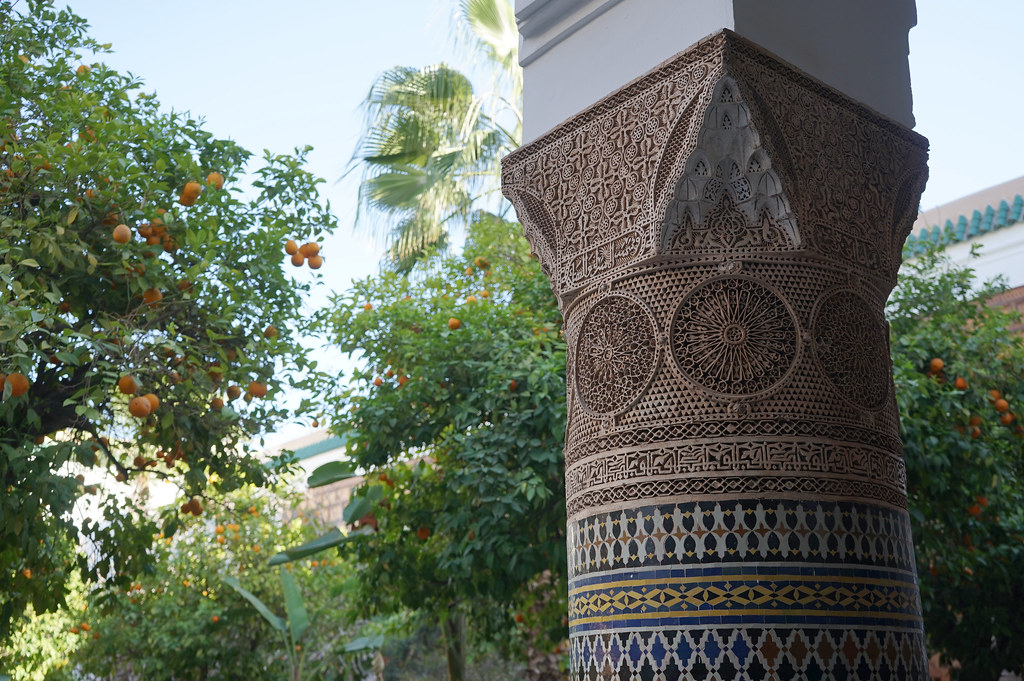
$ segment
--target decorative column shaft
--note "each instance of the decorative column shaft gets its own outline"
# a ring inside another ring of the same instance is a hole
[[[504,159],[503,191],[513,204],[561,305],[568,345],[566,467],[572,675],[573,680],[778,679],[928,679],[886,322],[883,313],[926,178],[927,143],[922,137],[800,72],[731,31],[721,31],[699,43]]]

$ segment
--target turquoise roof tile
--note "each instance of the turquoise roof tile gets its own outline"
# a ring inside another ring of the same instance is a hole
[[[917,235],[909,235],[905,244],[905,257],[913,257],[925,251],[927,241],[936,245],[962,242],[985,233],[1021,222],[1024,211],[1024,196],[1017,194],[1012,200],[1012,204],[1003,199],[997,208],[991,205],[974,210],[969,218],[965,215],[961,215],[955,220],[946,220],[945,224],[922,228]]]

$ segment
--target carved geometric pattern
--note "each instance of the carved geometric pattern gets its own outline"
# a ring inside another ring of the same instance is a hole
[[[795,315],[783,299],[768,287],[747,277],[734,276],[713,279],[697,287],[682,300],[672,323],[671,344],[673,355],[681,372],[690,380],[712,393],[727,396],[750,396],[765,392],[777,384],[791,369],[798,353],[799,337]]]
[[[910,630],[876,631],[861,627],[848,628],[762,627],[724,627],[720,624],[696,629],[668,629],[584,634],[571,639],[570,649],[571,663],[579,681],[680,681],[691,679],[729,681],[766,681],[770,679],[890,681],[928,678],[923,632]]]
[[[862,480],[801,475],[766,474],[759,476],[730,475],[676,479],[665,479],[615,485],[586,491],[567,499],[567,513],[570,520],[577,520],[583,513],[608,507],[617,508],[641,502],[660,502],[681,497],[703,500],[726,498],[746,499],[766,496],[813,500],[825,498],[843,500],[870,499],[876,503],[897,509],[907,509],[907,495],[889,485]]]
[[[597,415],[608,416],[625,410],[637,400],[658,369],[657,327],[651,314],[642,304],[629,297],[613,294],[602,299],[590,309],[582,323],[575,352],[577,392],[584,408]]]
[[[884,319],[865,299],[848,289],[828,293],[817,305],[813,331],[815,354],[826,377],[840,396],[862,409],[876,411],[884,407],[889,398],[891,382],[888,335]]]
[[[570,523],[567,539],[570,578],[597,572],[651,566],[700,565],[757,561],[798,561],[805,564],[844,563],[913,571],[915,562],[907,512],[852,502],[760,500],[692,502],[626,509],[595,515]]]
[[[799,243],[796,218],[782,189],[782,184],[760,142],[760,137],[752,125],[750,111],[740,95],[738,86],[732,78],[722,77],[717,84],[706,111],[695,149],[686,161],[683,174],[676,185],[673,200],[669,203],[663,228],[662,247],[669,251],[708,251],[746,249],[772,249],[795,248]]]
[[[877,626],[904,626],[921,622],[920,598],[913,573],[861,566],[844,567],[787,565],[776,566],[762,564],[749,568],[738,565],[725,565],[715,569],[700,567],[638,570],[625,579],[617,572],[572,580],[569,589],[569,615],[573,634],[605,628],[612,623],[618,625],[655,621],[664,626],[684,626],[700,623],[701,618],[744,615],[761,617],[765,623],[788,623],[802,617],[802,623],[856,624],[865,621]]]
[[[691,441],[659,443],[653,446],[622,451],[612,451],[575,462],[566,469],[566,495],[569,500],[588,490],[620,485],[624,482],[638,480],[695,478],[700,481],[725,474],[755,478],[783,473],[845,478],[851,481],[863,481],[886,486],[899,495],[906,490],[905,464],[901,456],[880,449],[812,439],[802,441],[746,438],[729,441]]]
[[[758,437],[767,434],[789,438],[805,438],[816,437],[826,440],[865,445],[897,454],[901,453],[901,441],[873,428],[824,421],[796,420],[780,422],[778,419],[706,420],[699,422],[632,428],[609,432],[600,436],[567,444],[565,452],[566,465],[571,466],[582,459],[613,450],[645,446],[654,443],[667,443],[687,439],[717,439],[743,437]]]

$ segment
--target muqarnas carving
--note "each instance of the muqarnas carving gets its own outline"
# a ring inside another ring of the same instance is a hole
[[[513,204],[562,308],[568,345],[566,471],[574,679],[677,679],[712,670],[721,678],[759,678],[774,672],[798,678],[835,674],[851,679],[928,678],[906,502],[906,483],[883,311],[926,177],[926,143],[921,137],[815,81],[727,30],[701,42],[503,160],[503,190]]]

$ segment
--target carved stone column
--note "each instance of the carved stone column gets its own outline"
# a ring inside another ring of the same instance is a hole
[[[912,226],[926,175],[926,140],[796,70],[733,32],[722,30],[505,158],[502,184],[561,303],[569,351],[566,456],[572,674],[573,680],[734,679],[928,679],[884,304],[894,284],[904,239]]]

